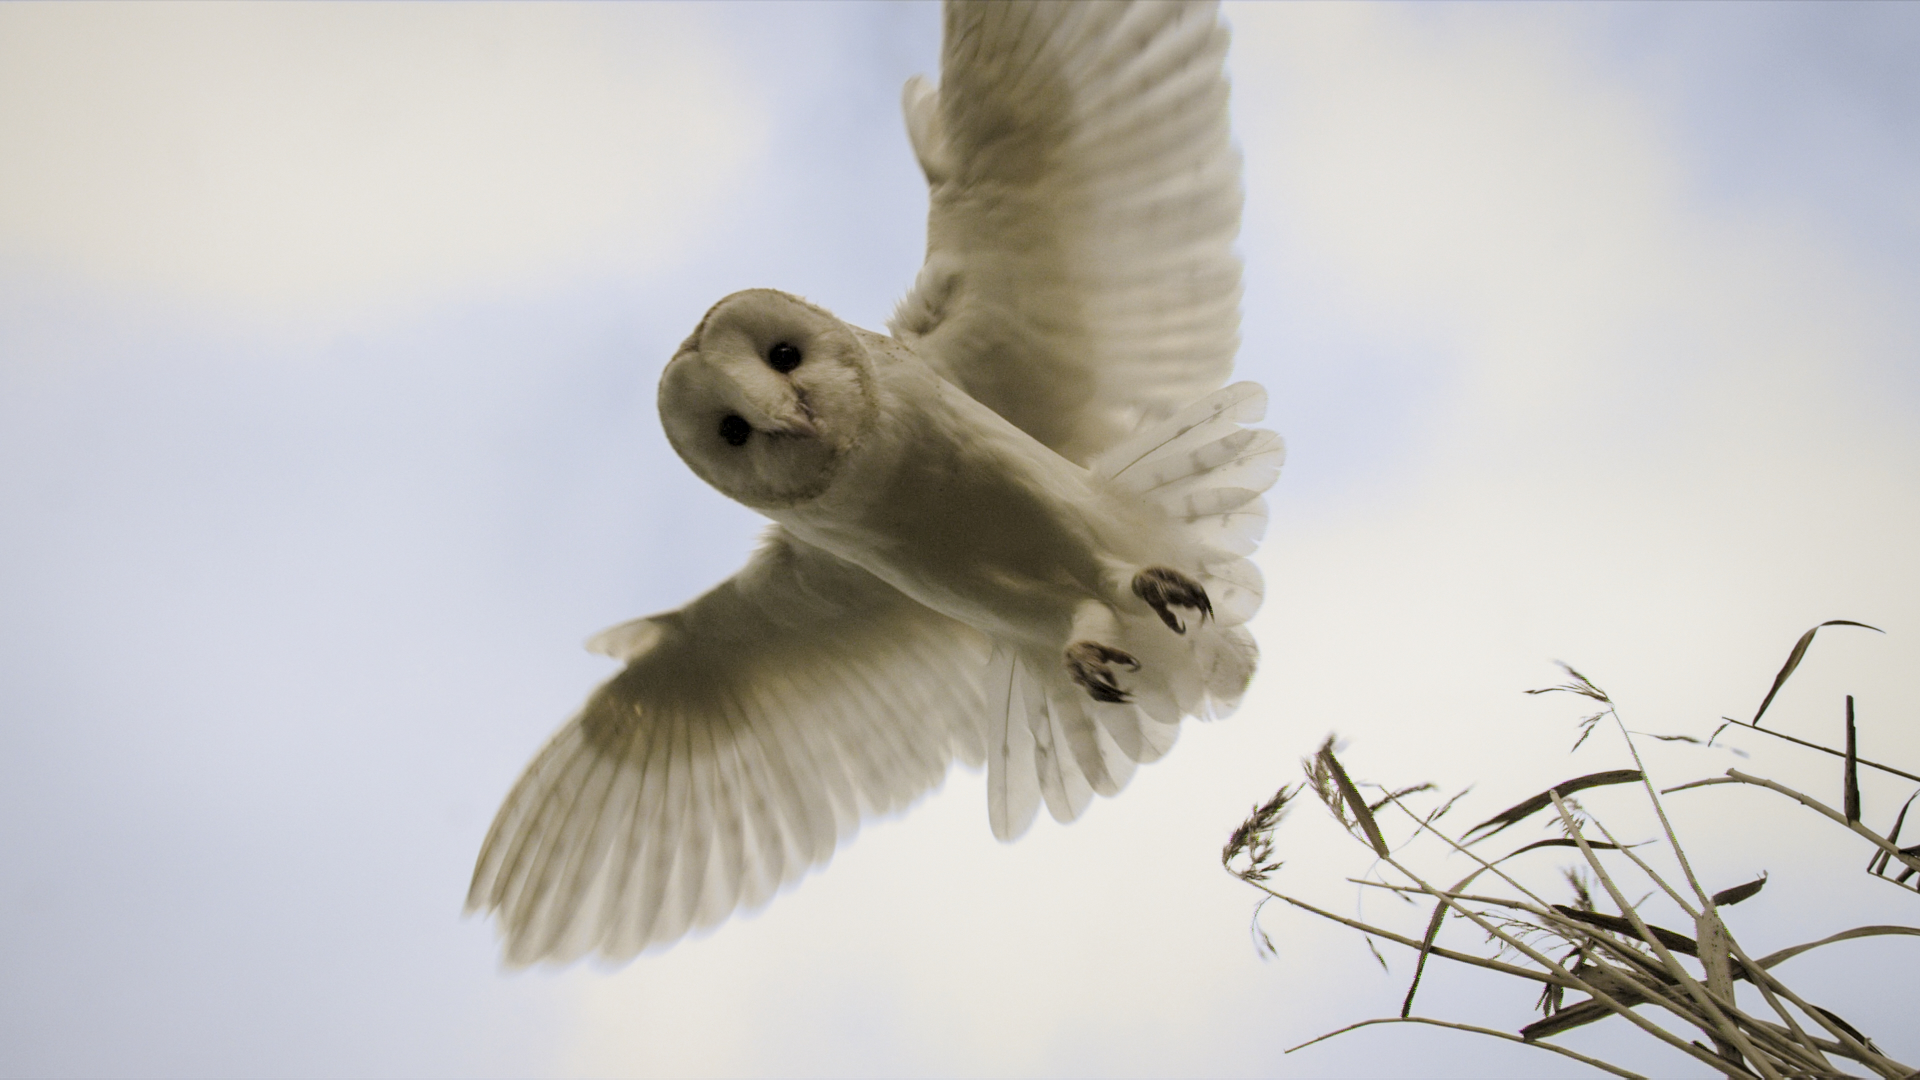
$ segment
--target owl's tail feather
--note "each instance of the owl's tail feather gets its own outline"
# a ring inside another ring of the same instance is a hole
[[[1140,678],[1128,680],[1130,701],[1096,702],[1068,676],[1059,656],[1039,649],[1001,645],[991,660],[987,757],[990,822],[998,839],[1014,840],[1030,826],[1042,801],[1056,821],[1071,822],[1083,813],[1095,794],[1111,798],[1126,786],[1138,765],[1158,760],[1174,747],[1182,717],[1220,715],[1234,707],[1249,680],[1256,655],[1253,639],[1243,627],[1202,626],[1191,629],[1185,646],[1156,621],[1123,626],[1123,640],[1139,640]]]
[[[990,659],[986,687],[988,726],[986,751],[990,826],[998,840],[1011,841],[1024,833],[1034,819],[1040,800],[1031,707],[1036,683],[1030,657],[1004,645],[997,645]]]
[[[1184,634],[1173,634],[1155,615],[1120,611],[1119,641],[1105,642],[1137,658],[1141,668],[1124,681],[1128,701],[1098,702],[1070,678],[1058,654],[1006,644],[995,649],[989,683],[988,775],[990,820],[997,838],[1011,841],[1029,828],[1043,801],[1057,821],[1071,821],[1084,811],[1094,794],[1112,796],[1125,787],[1137,765],[1157,760],[1173,747],[1182,718],[1224,716],[1236,707],[1250,680],[1258,657],[1254,640],[1244,626],[1260,605],[1264,581],[1249,558],[1266,528],[1265,490],[1275,481],[1285,453],[1279,435],[1247,426],[1264,416],[1266,393],[1255,383],[1243,382],[1216,392],[1166,420],[1150,424],[1095,459],[1091,469],[1115,489],[1160,509],[1170,519],[1181,572],[1202,584],[1213,608],[1211,619],[1187,618]]]
[[[1171,748],[1178,734],[1178,724],[1157,721],[1141,702],[1097,703],[1068,677],[1059,657],[1039,649],[1000,645],[990,661],[987,763],[990,824],[999,840],[1015,840],[1031,825],[1043,800],[1053,818],[1068,823],[1084,812],[1093,795],[1116,796],[1131,778],[1137,763],[1156,761]]]
[[[1267,511],[1263,495],[1277,477],[1285,455],[1284,441],[1273,431],[1243,426],[1261,420],[1266,408],[1266,391],[1254,382],[1241,382],[1216,391],[1166,420],[1150,424],[1095,458],[1089,467],[1120,493],[1134,496],[1161,510],[1172,520],[1179,545],[1192,564],[1174,568],[1194,576],[1209,593],[1216,623],[1230,628],[1246,622],[1258,608],[1265,588],[1259,570],[1247,557],[1255,550],[1266,528]]]
[[[1166,693],[1154,703],[1139,695],[1156,719],[1172,723],[1187,715],[1209,718],[1228,714],[1237,706],[1257,662],[1257,647],[1244,626],[1262,603],[1265,582],[1251,559],[1268,523],[1264,493],[1276,480],[1286,452],[1278,433],[1248,426],[1265,416],[1266,392],[1257,384],[1245,381],[1220,389],[1162,422],[1149,424],[1096,459],[1091,468],[1117,491],[1140,499],[1167,515],[1179,557],[1172,569],[1195,578],[1205,590],[1212,607],[1212,619],[1189,619],[1186,635],[1167,635],[1152,617],[1122,612],[1123,647],[1141,660],[1144,672],[1160,672]]]

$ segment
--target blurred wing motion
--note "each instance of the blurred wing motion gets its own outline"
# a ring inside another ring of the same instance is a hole
[[[629,661],[546,746],[515,786],[488,834],[468,896],[468,910],[497,910],[508,963],[568,962],[592,950],[616,961],[766,902],[780,886],[825,861],[863,818],[900,809],[940,783],[956,753],[976,765],[982,759],[982,689],[989,646],[981,634],[915,603],[864,571],[775,531],[742,572],[679,611],[625,624],[598,637],[592,646]]]
[[[941,86],[908,82],[904,103],[911,139],[931,188],[927,262],[889,327],[958,386],[1064,456],[1082,464],[1144,423],[1168,416],[1226,382],[1237,346],[1240,264],[1232,249],[1241,215],[1240,160],[1230,142],[1224,62],[1229,36],[1211,3],[980,3],[946,4]]]

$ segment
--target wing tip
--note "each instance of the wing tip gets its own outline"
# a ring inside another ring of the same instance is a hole
[[[644,617],[619,624],[595,634],[584,643],[588,651],[624,662],[631,662],[652,649],[660,640],[663,632],[655,617]]]

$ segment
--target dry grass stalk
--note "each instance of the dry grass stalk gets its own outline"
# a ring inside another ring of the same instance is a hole
[[[1915,775],[1857,757],[1852,699],[1848,697],[1845,751],[1778,736],[1843,759],[1842,811],[1769,779],[1731,769],[1724,775],[1657,791],[1648,777],[1637,747],[1609,696],[1570,666],[1568,683],[1532,693],[1565,692],[1591,699],[1600,709],[1580,721],[1580,743],[1610,719],[1636,765],[1564,781],[1452,837],[1437,824],[1460,796],[1422,813],[1406,801],[1431,785],[1392,790],[1352,780],[1331,738],[1302,763],[1306,783],[1282,788],[1234,831],[1221,855],[1228,870],[1274,899],[1350,928],[1416,952],[1415,971],[1399,1016],[1364,1020],[1303,1043],[1302,1047],[1370,1025],[1403,1022],[1451,1028],[1539,1047],[1621,1077],[1639,1074],[1545,1040],[1614,1015],[1722,1076],[1771,1078],[1844,1076],[1839,1060],[1888,1078],[1920,1078],[1920,1071],[1889,1057],[1863,1033],[1830,1010],[1810,1004],[1770,970],[1787,959],[1836,942],[1883,935],[1920,935],[1920,927],[1865,925],[1752,959],[1722,921],[1718,909],[1751,899],[1765,887],[1766,876],[1711,893],[1701,886],[1665,810],[1662,795],[1728,784],[1756,786],[1785,795],[1872,844],[1867,873],[1910,892],[1920,891],[1920,845],[1901,847],[1897,841],[1915,798],[1910,796],[1884,836],[1860,819],[1858,768],[1867,767],[1912,780]],[[1435,904],[1422,939],[1329,912],[1276,889],[1270,881],[1281,868],[1273,835],[1302,790],[1310,790],[1349,835],[1368,848],[1385,880],[1353,879],[1358,884]],[[1412,1013],[1429,958],[1462,964],[1540,985],[1541,1019],[1510,1033]],[[1577,793],[1620,784],[1639,784],[1650,802],[1682,881],[1674,883],[1578,805]],[[1546,848],[1577,849],[1585,868],[1566,872],[1574,903],[1549,903],[1502,867],[1511,859]],[[1438,887],[1416,872],[1404,854],[1423,838],[1471,860],[1475,868],[1450,888]],[[1538,841],[1489,860],[1472,848],[1513,825],[1550,811],[1564,836]],[[1779,736],[1758,723],[1823,626],[1865,625],[1836,619],[1801,636],[1752,721],[1724,723]],[[1449,915],[1472,924],[1484,934],[1487,954],[1441,946],[1437,940]],[[1690,935],[1650,923],[1646,903],[1659,894],[1693,922]],[[1756,987],[1765,1006],[1757,1016],[1742,1007],[1735,990],[1743,980]],[[1589,881],[1595,883],[1618,914],[1597,910]],[[1506,890],[1467,892],[1484,875]],[[1600,852],[1618,853],[1631,868],[1603,864]],[[1640,900],[1629,899],[1625,884],[1654,889]],[[1255,927],[1263,951],[1272,951],[1255,909]],[[1667,1015],[1659,1022],[1636,1009],[1653,1005]],[[1653,736],[1712,744],[1688,736]],[[1570,989],[1587,997],[1567,1004]]]

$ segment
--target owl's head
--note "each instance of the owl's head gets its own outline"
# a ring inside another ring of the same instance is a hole
[[[847,454],[873,423],[877,410],[871,359],[855,330],[829,313],[794,296],[767,288],[732,293],[711,309],[664,369],[657,400],[668,440],[691,469],[719,491],[748,506],[764,510],[791,507],[817,497],[828,488]]]

